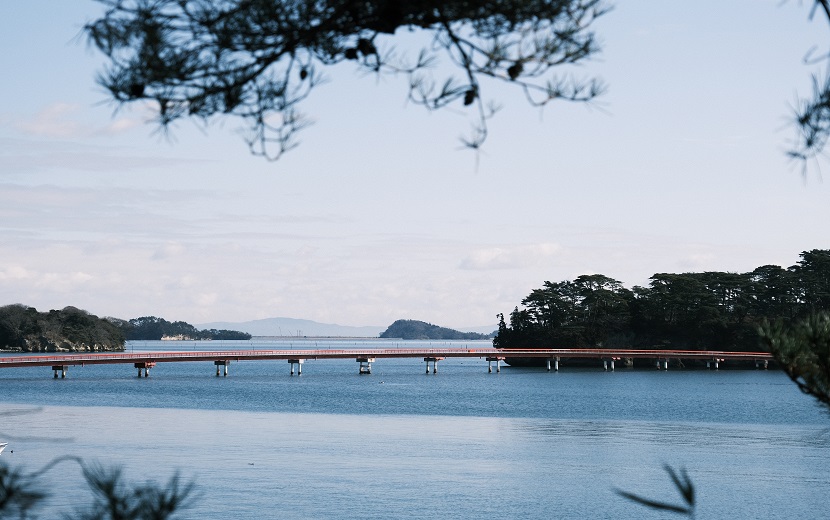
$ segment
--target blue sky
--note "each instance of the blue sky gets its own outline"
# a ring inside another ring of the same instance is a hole
[[[347,325],[386,325],[402,317],[458,328],[494,324],[496,312],[508,312],[544,280],[558,281],[598,272],[631,285],[645,285],[653,273],[716,270],[744,272],[764,264],[793,265],[802,250],[830,247],[830,189],[816,166],[805,176],[783,153],[794,132],[787,122],[797,93],[809,93],[809,78],[819,67],[802,63],[810,47],[827,50],[828,23],[821,17],[808,21],[809,3],[754,0],[683,2],[670,0],[621,3],[596,25],[604,51],[579,71],[604,78],[610,89],[596,107],[555,103],[543,110],[528,107],[519,93],[493,85],[483,93],[505,107],[490,124],[490,137],[478,159],[457,143],[469,124],[460,110],[432,114],[406,103],[406,79],[361,77],[347,64],[327,72],[329,79],[303,107],[316,123],[301,135],[301,146],[273,164],[249,155],[233,120],[217,121],[205,130],[185,121],[174,128],[171,140],[159,135],[141,106],[115,111],[93,79],[103,60],[78,37],[82,25],[101,10],[92,0],[65,2],[36,0],[0,3],[0,203],[0,303],[24,303],[45,310],[72,305],[96,314],[129,318],[152,315],[194,323],[247,320],[283,316]]]

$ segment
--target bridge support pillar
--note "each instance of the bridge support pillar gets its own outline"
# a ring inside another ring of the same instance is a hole
[[[138,377],[141,378],[142,376],[142,368],[144,371],[144,378],[149,377],[149,369],[155,366],[155,362],[135,362],[134,366],[138,371]]]
[[[215,360],[214,363],[216,367],[216,376],[219,377],[221,372],[221,368],[224,367],[223,374],[225,378],[228,374],[228,367],[230,363],[230,360]]]
[[[614,358],[606,358],[608,359],[603,359],[603,366],[605,371],[614,371],[615,369],[615,362]]]
[[[554,371],[558,372],[559,370],[559,366],[560,358],[558,357],[557,356],[554,360]]]
[[[290,374],[292,377],[294,374],[294,367],[296,364],[297,368],[297,371],[298,375],[302,375],[302,365],[304,361],[304,359],[289,359],[288,362],[291,365]]]
[[[496,372],[499,373],[500,371],[500,361],[504,358],[498,357],[487,357],[486,359],[488,362],[488,373],[492,373],[492,362],[495,361],[496,365]],[[428,371],[429,370],[427,366],[427,373]]]
[[[59,365],[57,366],[52,366],[52,370],[54,371],[54,376],[52,377],[56,379],[58,378],[58,374],[60,371],[61,375],[61,379],[66,377],[67,369],[68,367],[64,365]]]
[[[362,375],[367,374],[371,374],[371,366],[375,359],[375,358],[366,357],[362,358],[357,358],[356,361],[360,363],[359,368],[359,374]]]
[[[756,370],[761,368],[765,370],[769,369],[768,368],[768,360],[762,360],[764,361],[756,360],[755,362],[755,366]]]
[[[719,359],[714,359],[713,362],[713,366],[714,370],[719,370]]]
[[[668,370],[668,359],[664,359],[658,358],[657,361],[657,368],[660,370]]]
[[[432,362],[433,366],[433,374],[437,374],[437,365],[438,361],[445,359],[442,357],[425,357],[424,360],[426,363],[426,374],[429,374],[430,370],[430,362]]]

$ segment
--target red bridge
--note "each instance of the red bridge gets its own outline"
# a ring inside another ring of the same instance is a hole
[[[545,362],[548,370],[559,370],[560,359],[583,358],[602,360],[605,370],[614,370],[615,362],[622,359],[649,359],[654,361],[656,368],[668,370],[669,360],[699,360],[707,362],[707,367],[718,368],[722,361],[753,361],[756,367],[766,368],[772,358],[771,354],[762,352],[741,352],[674,350],[588,349],[554,349],[506,350],[491,348],[472,349],[370,349],[336,350],[313,349],[301,350],[256,350],[131,353],[95,353],[62,355],[15,355],[0,357],[0,368],[50,366],[54,372],[54,377],[66,377],[67,367],[100,364],[131,364],[147,378],[150,369],[158,363],[177,362],[213,362],[219,377],[222,366],[227,377],[230,362],[248,360],[287,360],[291,367],[291,376],[296,366],[300,375],[304,360],[335,359],[354,359],[360,364],[359,373],[366,374],[371,373],[371,365],[376,359],[389,358],[424,358],[429,373],[431,362],[433,372],[437,374],[437,362],[449,358],[479,358],[488,361],[488,370],[492,372],[492,363],[496,362],[496,372],[500,371],[500,362],[508,358],[535,358]]]

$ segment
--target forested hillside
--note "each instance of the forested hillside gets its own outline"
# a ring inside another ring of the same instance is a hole
[[[124,350],[125,340],[159,340],[163,338],[203,340],[248,340],[252,336],[244,332],[212,329],[200,330],[185,322],[172,322],[156,317],[145,317],[128,320],[112,318],[100,318],[85,311],[71,306],[63,309],[40,312],[35,308],[20,304],[0,306],[0,349],[20,351],[50,351]]]
[[[397,320],[391,325],[384,332],[380,334],[379,338],[398,338],[410,340],[468,340],[487,339],[487,335],[475,333],[467,333],[430,324],[422,321],[412,320]]]
[[[123,350],[125,339],[121,329],[110,318],[100,318],[85,311],[70,306],[60,310],[51,310],[47,312],[38,312],[35,308],[19,304],[0,306],[0,349],[24,351],[51,351]]]
[[[118,320],[118,324],[127,340],[159,340],[164,339],[203,340],[246,340],[251,339],[252,335],[241,331],[209,329],[200,330],[188,323],[181,321],[170,322],[164,319],[153,316],[134,318],[128,321]]]
[[[541,288],[532,291],[509,315],[509,325],[500,314],[499,330],[493,344],[499,348],[647,348],[708,349],[746,351],[759,350],[758,326],[765,320],[780,320],[787,324],[821,310],[830,310],[830,250],[814,250],[801,253],[799,262],[787,268],[767,264],[746,273],[712,272],[671,274],[663,273],[653,275],[647,287],[636,286],[629,290],[621,282],[600,274],[580,276],[573,280],[558,282],[545,281]]]

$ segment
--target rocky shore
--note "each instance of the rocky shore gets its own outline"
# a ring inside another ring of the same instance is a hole
[[[0,352],[64,352],[125,351],[124,343],[104,343],[100,342],[90,343],[73,341],[64,337],[31,336],[23,338],[23,344],[18,346],[4,346],[0,348]]]

